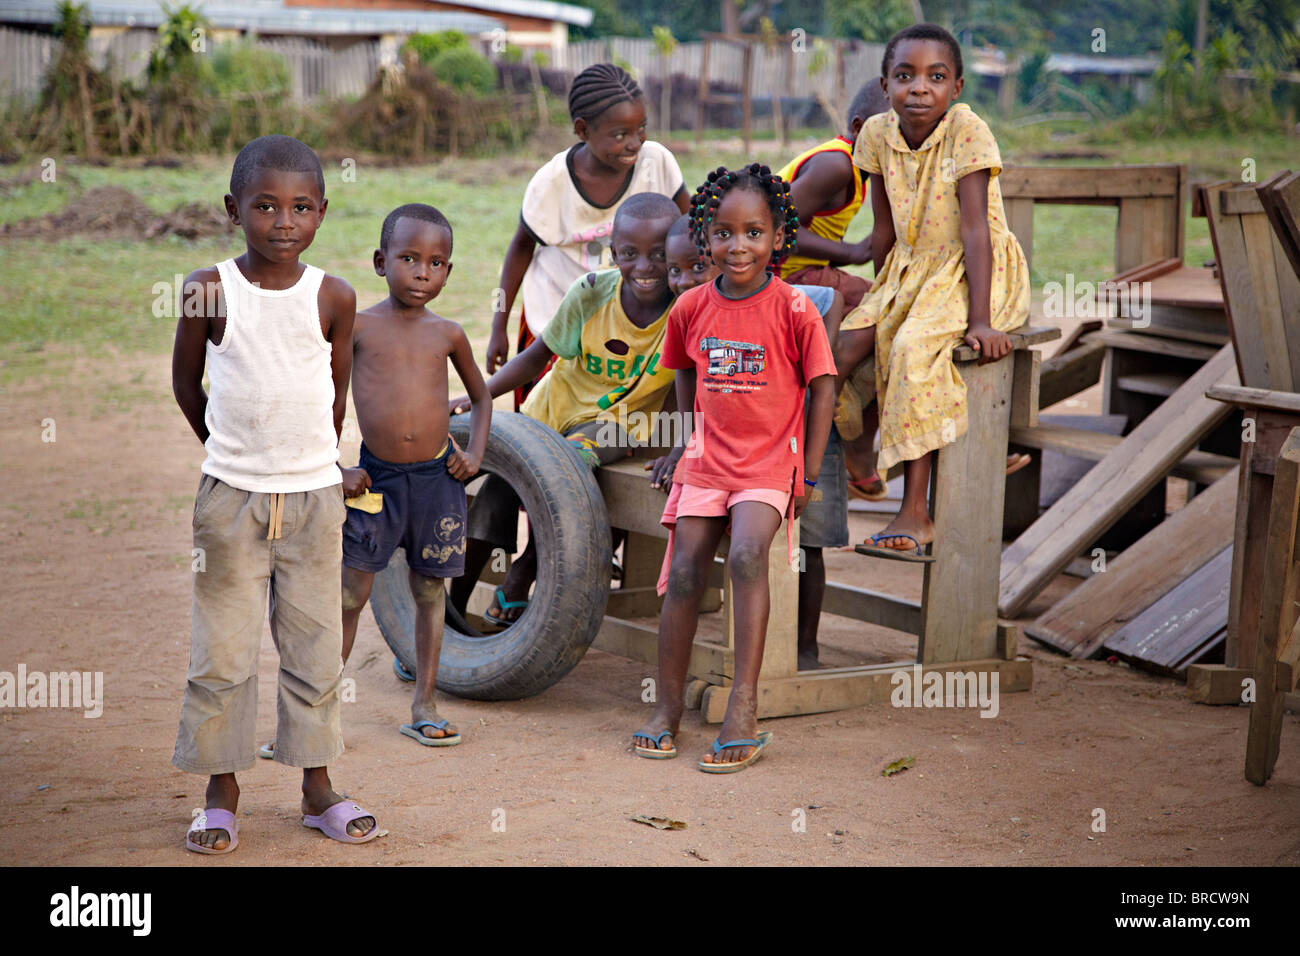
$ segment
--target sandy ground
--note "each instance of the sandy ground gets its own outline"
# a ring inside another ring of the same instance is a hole
[[[1117,665],[1070,661],[1023,641],[1035,667],[1032,692],[1003,695],[996,720],[970,710],[870,708],[765,722],[776,739],[758,766],[736,776],[705,776],[693,764],[714,734],[689,712],[679,742],[685,759],[653,763],[631,755],[628,736],[647,713],[640,696],[644,665],[593,650],[567,678],[537,698],[507,703],[439,701],[467,738],[459,748],[425,749],[396,732],[409,713],[409,689],[392,675],[390,655],[367,613],[346,675],[356,680],[356,702],[343,705],[347,752],[332,769],[335,786],[376,813],[386,836],[360,848],[336,844],[300,825],[297,772],[263,760],[241,777],[241,846],[230,857],[202,858],[184,851],[183,836],[206,781],[169,765],[188,655],[191,576],[189,515],[203,453],[171,400],[168,359],[116,357],[96,363],[67,357],[65,371],[7,386],[0,408],[0,481],[5,489],[0,554],[4,574],[0,671],[103,671],[105,706],[97,720],[68,709],[0,710],[0,864],[148,865],[335,864],[1183,864],[1216,865],[1300,864],[1300,718],[1288,713],[1275,778],[1263,789],[1242,779],[1247,710],[1191,705],[1180,684]],[[823,661],[835,664],[897,659],[914,652],[915,640],[828,615],[823,624]],[[920,569],[833,553],[830,577],[917,597]],[[267,633],[262,657],[260,740],[274,736],[275,656]],[[684,820],[687,830],[661,832],[628,820],[635,814]],[[1077,582],[1063,576],[1029,609],[1031,619]],[[916,758],[913,769],[886,779],[881,768],[904,755]],[[853,516],[858,538],[884,524],[877,516]],[[43,420],[53,418],[56,441],[42,442]],[[1105,812],[1105,832],[1092,829],[1098,807]]]

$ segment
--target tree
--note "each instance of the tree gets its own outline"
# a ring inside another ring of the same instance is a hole
[[[653,40],[661,62],[661,91],[658,124],[667,134],[671,127],[671,89],[672,83],[670,67],[670,59],[678,44],[669,28],[659,25],[653,27]]]

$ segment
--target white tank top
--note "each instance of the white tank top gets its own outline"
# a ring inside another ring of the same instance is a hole
[[[317,299],[324,272],[309,265],[295,285],[285,290],[260,290],[246,279],[232,258],[217,264],[227,313],[221,344],[206,343],[209,397],[204,421],[209,431],[202,471],[238,489],[254,492],[281,493],[308,491],[341,483],[338,443],[333,421],[334,388],[331,369],[331,346],[321,333]]]

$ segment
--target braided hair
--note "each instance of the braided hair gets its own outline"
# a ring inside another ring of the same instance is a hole
[[[707,181],[701,185],[692,198],[689,213],[691,234],[703,257],[708,254],[708,227],[716,214],[724,195],[734,187],[760,193],[765,196],[774,226],[784,226],[784,240],[782,246],[774,252],[767,267],[768,273],[774,273],[779,265],[795,251],[797,230],[799,225],[798,213],[790,197],[790,184],[772,172],[768,166],[753,163],[739,170],[730,170],[721,166],[708,174]]]
[[[600,63],[584,69],[575,76],[568,97],[569,113],[574,121],[581,119],[591,124],[605,111],[623,102],[632,102],[642,97],[642,92],[635,80],[623,69],[611,63]]]

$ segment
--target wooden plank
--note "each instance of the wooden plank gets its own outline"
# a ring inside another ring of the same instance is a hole
[[[1162,275],[1180,270],[1183,266],[1181,259],[1174,257],[1161,257],[1146,262],[1116,275],[1104,284],[1125,284],[1135,282],[1152,281]]]
[[[1238,309],[1234,314],[1238,323],[1246,323],[1238,334],[1256,337],[1256,346],[1262,350],[1267,370],[1267,379],[1260,381],[1243,380],[1243,384],[1285,391],[1295,391],[1289,358],[1287,329],[1282,307],[1277,271],[1274,259],[1274,239],[1271,227],[1263,215],[1243,215],[1240,220],[1246,254],[1245,264],[1249,272],[1249,280],[1254,290],[1255,311],[1244,315]],[[1234,263],[1220,263],[1229,267]]]
[[[1238,478],[1235,469],[1201,493],[1106,565],[1106,570],[1087,579],[1025,628],[1027,634],[1042,643],[1081,659],[1094,655],[1108,638],[1232,543]]]
[[[1281,313],[1284,319],[1287,352],[1286,359],[1279,358],[1276,365],[1288,367],[1293,390],[1300,390],[1300,330],[1297,326],[1297,319],[1300,315],[1300,272],[1294,268],[1276,233],[1273,237],[1274,260]]]
[[[1259,299],[1262,290],[1256,288],[1251,277],[1251,269],[1241,217],[1225,213],[1221,200],[1233,192],[1226,183],[1216,183],[1204,188],[1206,210],[1229,322],[1229,327],[1236,353],[1241,385],[1268,388],[1271,382],[1267,354],[1254,330],[1265,306]]]
[[[654,628],[606,615],[591,647],[651,665],[657,665],[658,631]],[[714,682],[729,681],[734,671],[734,656],[729,647],[697,640],[693,643],[688,670],[689,676]]]
[[[667,498],[662,490],[652,487],[642,461],[619,461],[597,468],[595,475],[604,497],[611,527],[624,529],[651,537],[666,539],[668,532],[659,522]]]
[[[1004,194],[1004,210],[1006,215],[1008,228],[1018,241],[1024,252],[1027,264],[1032,268],[1033,228],[1033,216],[1034,202],[1032,198],[1009,198]]]
[[[1267,389],[1234,385],[1217,385],[1207,390],[1207,396],[1216,400],[1248,408],[1264,409],[1289,414],[1300,414],[1300,394]]]
[[[912,634],[918,634],[920,630],[921,614],[919,601],[884,594],[851,585],[827,581],[822,608],[823,613],[829,613]]]
[[[1148,258],[1143,255],[1143,225],[1146,214],[1146,208],[1144,200],[1140,198],[1125,198],[1120,201],[1116,238],[1116,271],[1121,272],[1139,265]]]
[[[1224,190],[1219,197],[1218,208],[1223,215],[1230,216],[1236,216],[1260,214],[1264,212],[1263,206],[1253,186],[1243,185]]]
[[[777,680],[759,680],[757,714],[760,719],[820,713],[874,704],[886,704],[900,684],[896,674],[904,674],[908,680],[916,680],[915,664],[906,662],[851,668],[829,668]],[[991,692],[993,674],[998,676],[998,694],[1026,691],[1032,688],[1032,662],[1027,660],[986,659],[923,667],[920,680],[928,673],[990,674],[987,687]],[[731,688],[723,686],[711,686],[705,689],[701,705],[701,716],[705,723],[721,723]]]
[[[1143,352],[1175,358],[1206,361],[1213,357],[1221,348],[1187,341],[1177,341],[1126,331],[1104,331],[1098,334],[1102,342],[1109,348]]]
[[[1300,276],[1300,172],[1290,172],[1284,171],[1256,188],[1263,206],[1293,272]]]
[[[1256,698],[1252,705],[1247,738],[1245,777],[1253,783],[1263,785],[1272,774],[1280,746],[1282,707],[1282,695],[1277,686],[1279,653],[1296,625],[1300,571],[1296,558],[1297,517],[1300,510],[1300,427],[1291,432],[1282,448],[1274,477],[1266,541],[1254,660]]]
[[[1117,200],[1124,197],[1176,196],[1181,182],[1180,166],[1170,164],[1099,167],[1005,166],[999,177],[1003,198],[1029,198],[1040,201],[1057,202],[1070,199],[1081,200]]]
[[[1094,385],[1100,380],[1106,344],[1093,335],[1075,348],[1042,362],[1039,377],[1039,394],[1040,408],[1048,408]]]
[[[1234,705],[1242,703],[1247,681],[1254,679],[1250,669],[1234,667],[1221,664],[1195,664],[1187,668],[1187,687],[1189,699],[1197,703],[1216,705]]]
[[[1183,306],[1188,308],[1221,311],[1223,306],[1223,292],[1212,268],[1184,266],[1151,279],[1151,289],[1152,301],[1158,305]]]
[[[938,451],[933,470],[932,511],[936,534],[932,549],[936,560],[924,566],[918,659],[925,664],[996,657],[997,651],[997,594],[1004,498],[1005,468],[1013,363],[1000,361],[962,369],[967,389],[968,432],[964,437]]]
[[[1228,597],[1232,555],[1232,547],[1224,547],[1212,558],[1185,578],[1148,608],[1124,624],[1103,643],[1103,650],[1129,661],[1166,674],[1176,674],[1180,664],[1226,629],[1228,614]]]
[[[1116,376],[1116,382],[1120,388],[1129,391],[1158,396],[1163,398],[1171,395],[1186,381],[1186,376],[1167,372],[1147,372]]]
[[[1078,322],[1074,327],[1057,342],[1057,346],[1053,353],[1053,358],[1063,357],[1069,351],[1074,348],[1093,333],[1100,331],[1103,323],[1100,319],[1090,319]]]
[[[1163,256],[1171,256],[1176,252],[1177,232],[1174,210],[1181,207],[1181,197],[1142,199],[1143,218],[1142,225],[1143,230],[1139,253],[1143,261]]]
[[[1197,343],[1202,343],[1216,349],[1231,340],[1226,314],[1220,305],[1217,311],[1152,304],[1150,315],[1139,321],[1122,315],[1109,319],[1107,325],[1114,330],[1152,336],[1158,336]]]
[[[1040,405],[1039,388],[1041,365],[1041,357],[1038,351],[1031,349],[1015,351],[1012,356],[1013,362],[1010,425],[1021,427],[1032,427],[1038,424],[1038,413]]]
[[[1029,448],[1058,451],[1071,456],[1092,461],[1102,461],[1124,442],[1124,437],[1065,426],[1041,424],[1031,429],[1012,427],[1008,438],[1014,444]],[[1211,484],[1236,467],[1236,460],[1225,456],[1193,449],[1172,466],[1170,474],[1204,485]]]
[[[1004,617],[1017,617],[1034,596],[1089,543],[1113,524],[1171,471],[1174,465],[1228,415],[1228,407],[1205,397],[1205,390],[1213,384],[1235,384],[1236,374],[1231,347],[1226,346],[1172,396],[1143,421],[1107,456],[1004,552],[998,606]]]

